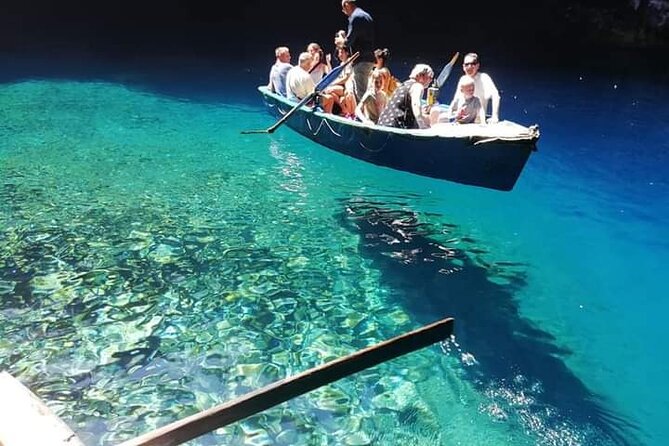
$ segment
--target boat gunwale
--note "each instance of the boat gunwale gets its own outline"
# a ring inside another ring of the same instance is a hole
[[[432,129],[405,129],[382,126],[360,122],[330,113],[319,111],[312,107],[305,105],[299,108],[302,111],[317,116],[317,117],[353,127],[363,130],[369,130],[381,133],[391,133],[400,136],[407,136],[422,139],[446,139],[450,140],[454,139],[459,140],[467,139],[484,143],[488,140],[495,140],[499,142],[521,142],[536,143],[540,137],[540,133],[537,126],[533,126],[527,127],[512,121],[500,121],[503,122],[508,122],[527,130],[527,134],[520,134],[514,137],[498,136],[476,135],[449,135],[441,133],[437,133]],[[286,97],[270,91],[267,86],[258,86],[258,91],[264,96],[270,97],[285,105],[294,107],[297,103],[292,102]]]

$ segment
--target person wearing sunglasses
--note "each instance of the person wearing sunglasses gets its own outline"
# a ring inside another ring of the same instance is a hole
[[[499,119],[500,95],[494,83],[489,75],[479,71],[480,65],[479,56],[475,53],[469,53],[464,56],[463,67],[464,74],[458,83],[451,105],[458,102],[463,103],[462,91],[461,84],[469,78],[474,80],[474,95],[479,98],[484,114],[487,113],[489,103],[491,103],[491,117],[487,119],[487,123],[497,123]],[[479,117],[475,122],[479,123]]]

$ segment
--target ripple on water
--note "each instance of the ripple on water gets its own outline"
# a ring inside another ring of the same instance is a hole
[[[411,287],[393,288],[377,265],[360,252],[369,247],[399,264],[434,264],[436,273],[456,277],[487,252],[457,236],[454,226],[433,227],[405,208],[414,197],[398,197],[401,204],[368,208],[339,201],[344,191],[322,186],[323,180],[302,167],[301,157],[288,152],[293,140],[242,139],[219,122],[242,120],[251,124],[259,120],[257,110],[179,102],[108,84],[29,82],[1,87],[4,101],[15,105],[1,111],[10,134],[2,134],[0,216],[0,365],[17,375],[50,404],[89,444],[112,444],[416,327],[422,320],[403,303]],[[509,426],[515,425],[514,444],[531,444],[539,436],[569,439],[573,431],[548,430],[538,416],[531,393],[497,387],[482,395],[461,370],[477,364],[461,356],[456,360],[433,347],[316,391],[199,439],[197,444],[416,444],[507,444]],[[349,217],[353,223],[368,211],[397,230],[367,238],[341,222]],[[500,287],[517,287],[517,271],[509,265],[491,265],[491,282]],[[406,248],[414,237],[435,237],[432,252]],[[392,196],[376,197],[380,203],[392,202]]]

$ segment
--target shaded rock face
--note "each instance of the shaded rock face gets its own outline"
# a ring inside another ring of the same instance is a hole
[[[564,17],[568,23],[581,29],[589,40],[626,46],[647,46],[666,45],[669,41],[669,0],[633,0],[611,1],[587,0],[585,1],[569,2],[564,5]]]
[[[232,12],[226,2],[183,2],[176,0],[107,3],[93,8],[89,3],[75,0],[64,5],[46,0],[35,0],[28,3],[11,2],[0,15],[0,50],[57,48],[61,47],[115,53],[124,56],[131,53],[175,52],[222,55],[239,58],[273,49],[279,42],[291,46],[302,45],[305,40],[315,40],[327,46],[331,41],[333,32],[345,26],[345,18],[337,6],[338,2],[315,2],[308,0],[293,0],[289,18],[282,2],[247,0]],[[475,14],[467,2],[445,2],[441,0],[424,0],[421,14],[406,14],[389,4],[360,0],[360,4],[373,13],[377,26],[377,43],[398,54],[416,55],[416,48],[421,47],[421,57],[430,52],[443,53],[444,47],[473,49],[489,53],[507,48],[540,52],[549,49],[599,43],[621,47],[669,46],[669,0],[538,0],[530,3],[525,0],[479,0]],[[443,30],[443,38],[434,39],[434,29]],[[249,33],[246,26],[253,23],[253,32]],[[313,17],[318,17],[318,25],[313,24]]]
[[[669,1],[665,0],[632,0],[633,5],[637,14],[637,37],[643,39],[647,39],[649,35],[652,36],[658,33],[664,35],[665,43],[669,34]]]

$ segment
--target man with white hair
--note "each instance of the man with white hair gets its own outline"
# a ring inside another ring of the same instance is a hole
[[[315,85],[308,71],[312,61],[312,56],[309,52],[304,52],[299,55],[298,64],[290,69],[287,74],[286,81],[287,98],[294,101],[299,101],[314,91]]]
[[[288,48],[284,46],[280,46],[275,49],[276,62],[272,67],[270,71],[268,87],[270,91],[281,95],[286,96],[286,78],[288,71],[293,67],[290,63],[291,56]]]
[[[315,88],[314,82],[309,73],[309,69],[312,63],[313,58],[311,53],[304,52],[299,55],[298,61],[298,65],[291,68],[287,73],[286,82],[287,98],[293,101],[298,102],[314,92]],[[334,98],[329,94],[320,94],[320,102],[325,112],[331,113],[334,102]]]
[[[428,87],[432,81],[434,76],[433,70],[429,65],[423,64],[417,64],[412,70],[408,80],[403,83],[394,91],[385,108],[381,114],[378,121],[378,125],[405,129],[426,128],[430,127],[429,114],[423,108],[421,101],[424,89]]]

